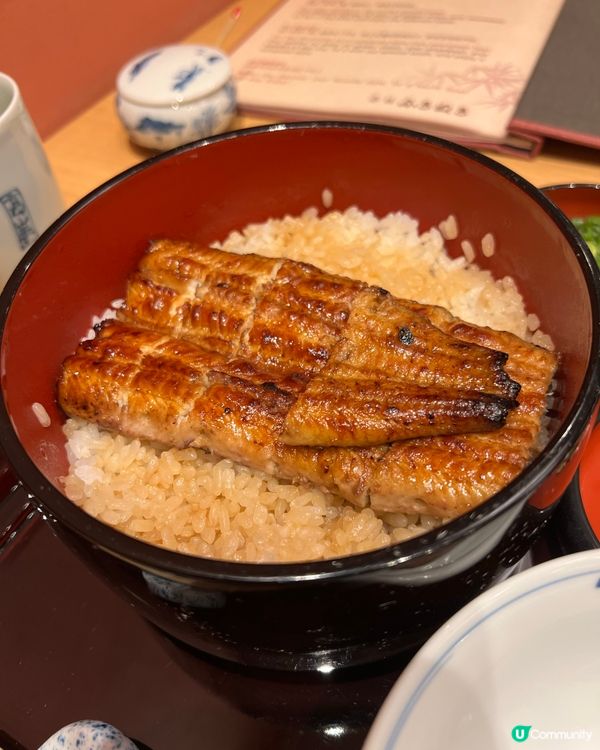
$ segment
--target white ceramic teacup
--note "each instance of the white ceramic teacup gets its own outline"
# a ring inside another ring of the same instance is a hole
[[[34,241],[63,211],[63,202],[37,132],[26,109],[17,84],[10,76],[0,73],[0,291],[5,284],[13,270]]]

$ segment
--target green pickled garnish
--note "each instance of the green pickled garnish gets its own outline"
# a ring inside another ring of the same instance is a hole
[[[573,218],[572,222],[585,241],[595,258],[600,266],[600,216],[588,216],[581,218]]]

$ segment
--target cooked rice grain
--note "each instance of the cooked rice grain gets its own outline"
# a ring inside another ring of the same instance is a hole
[[[422,515],[388,514],[379,519],[371,509],[357,510],[335,496],[315,488],[297,486],[194,449],[165,449],[110,433],[78,420],[68,420],[65,426],[70,470],[64,481],[67,495],[90,514],[144,541],[195,555],[241,561],[282,562],[336,557],[361,552],[406,539],[433,527],[439,521]],[[417,221],[399,212],[380,218],[352,207],[344,212],[332,211],[319,218],[316,208],[307,210],[301,216],[270,220],[233,233],[219,246],[231,252],[283,256],[312,263],[328,271],[354,277],[388,289],[393,295],[444,306],[457,316],[474,323],[508,331],[550,347],[553,343],[539,331],[532,332],[522,298],[512,278],[496,279],[463,257],[452,259],[446,254],[442,232],[436,228],[420,234]],[[456,220],[451,216],[442,227],[447,236],[455,233]]]
[[[492,233],[487,233],[482,237],[481,244],[482,254],[486,257],[490,257],[494,254],[495,250],[495,239]]]
[[[65,425],[71,469],[64,481],[66,493],[74,502],[99,519],[147,542],[191,554],[243,561],[289,561],[345,555],[387,545],[398,538],[392,524],[386,524],[369,509],[355,510],[336,497],[314,488],[296,486],[195,449],[167,449],[114,435],[82,420],[69,419]],[[418,531],[416,516],[411,523],[403,519],[407,536]]]
[[[458,238],[458,224],[455,216],[451,214],[444,220],[438,225],[444,239],[451,240]]]
[[[45,427],[49,427],[51,424],[51,419],[47,411],[43,405],[38,402],[34,402],[31,407],[34,414],[41,426]]]

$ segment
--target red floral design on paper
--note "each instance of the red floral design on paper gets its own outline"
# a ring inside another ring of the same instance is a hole
[[[448,92],[471,95],[475,92],[480,92],[485,97],[474,103],[502,110],[514,106],[519,99],[525,83],[525,79],[522,72],[509,63],[497,63],[490,65],[473,65],[460,72],[445,72],[433,69],[421,73],[416,84],[423,88],[443,89]]]

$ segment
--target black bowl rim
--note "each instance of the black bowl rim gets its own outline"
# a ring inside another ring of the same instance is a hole
[[[189,143],[151,157],[115,175],[82,198],[58,218],[36,241],[15,269],[0,296],[0,348],[12,300],[30,267],[49,241],[88,204],[117,184],[161,161],[176,155],[233,139],[290,130],[339,129],[387,134],[412,141],[426,143],[483,165],[524,192],[548,214],[567,237],[584,275],[591,303],[593,330],[590,358],[581,389],[561,431],[556,434],[542,453],[509,485],[474,509],[443,526],[417,537],[376,550],[327,560],[286,563],[246,563],[196,557],[154,546],[124,534],[90,516],[69,500],[46,479],[21,446],[8,413],[3,390],[0,402],[0,443],[17,475],[50,520],[61,524],[96,547],[149,572],[191,582],[202,579],[206,581],[254,584],[305,582],[345,577],[400,565],[421,565],[448,545],[459,541],[515,506],[523,504],[549,474],[570,456],[589,420],[597,400],[600,363],[600,274],[590,251],[565,215],[534,185],[507,167],[485,155],[438,137],[404,128],[358,122],[319,120],[307,122],[287,122],[236,130]]]

